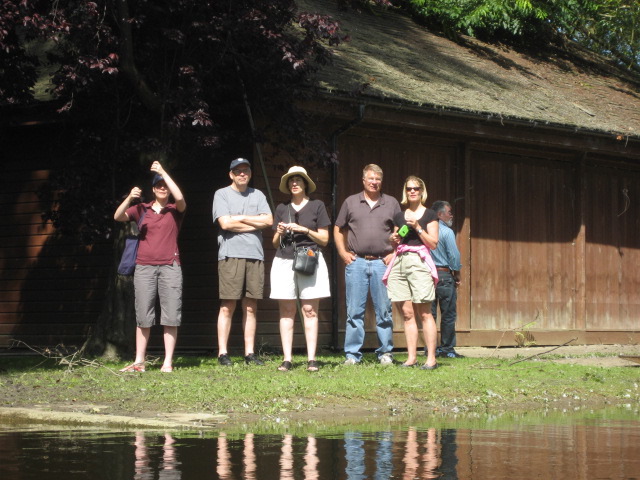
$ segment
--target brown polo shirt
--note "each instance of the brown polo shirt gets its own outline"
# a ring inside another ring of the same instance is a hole
[[[343,202],[335,224],[347,234],[347,245],[349,250],[360,256],[369,255],[382,257],[394,250],[388,240],[394,229],[394,216],[401,212],[400,205],[395,198],[382,193],[376,204],[371,209],[364,196],[364,191],[350,196]]]

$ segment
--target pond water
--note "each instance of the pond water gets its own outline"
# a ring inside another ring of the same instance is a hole
[[[549,415],[519,415],[410,423],[391,423],[326,429],[320,426],[301,429],[284,428],[280,433],[235,432],[133,431],[59,430],[0,425],[0,478],[4,480],[33,479],[163,479],[167,480],[210,479],[482,479],[640,479],[640,421],[637,410],[627,409],[574,414],[560,413]]]

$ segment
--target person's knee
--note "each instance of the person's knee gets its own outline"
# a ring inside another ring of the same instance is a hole
[[[302,305],[302,311],[305,318],[312,318],[317,317],[317,313],[312,305]]]
[[[257,312],[257,300],[250,298],[245,297],[242,302],[243,308],[245,311],[247,315],[255,315]]]

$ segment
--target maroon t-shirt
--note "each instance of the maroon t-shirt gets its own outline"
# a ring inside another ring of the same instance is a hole
[[[131,221],[138,222],[144,210],[146,210],[140,229],[140,241],[136,261],[136,265],[171,265],[175,261],[180,265],[180,257],[177,239],[185,212],[178,212],[175,204],[168,204],[158,213],[154,212],[151,206],[153,202],[140,204],[127,208],[126,213]]]

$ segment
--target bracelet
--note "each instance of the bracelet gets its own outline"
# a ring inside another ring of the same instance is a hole
[[[308,229],[307,227],[307,231],[306,235],[309,235],[310,231],[309,227]]]

